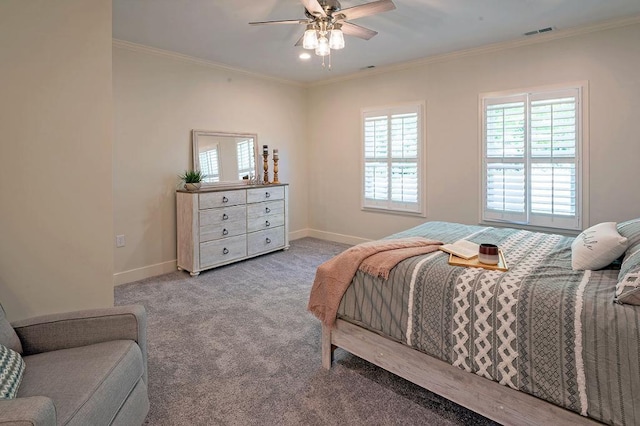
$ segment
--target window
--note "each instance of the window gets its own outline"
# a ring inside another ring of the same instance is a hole
[[[581,170],[582,138],[581,105],[582,85],[564,89],[494,96],[482,95],[482,125],[483,178],[482,182],[483,220],[516,223],[544,227],[581,230]]]
[[[220,182],[220,177],[218,156],[218,145],[216,144],[213,148],[199,153],[200,170],[206,175],[205,182]]]
[[[423,104],[412,104],[394,107],[364,110],[362,114],[363,144],[363,209],[375,209],[412,214],[424,215],[423,196],[423,116]]]
[[[255,174],[255,161],[254,146],[252,138],[251,140],[243,140],[237,143],[237,152],[238,174],[238,179],[242,180],[244,176],[248,176],[251,178],[253,178]]]

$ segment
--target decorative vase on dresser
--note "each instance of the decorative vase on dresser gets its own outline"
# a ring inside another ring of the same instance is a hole
[[[289,248],[288,231],[288,184],[270,185],[240,185],[236,187],[209,187],[193,192],[177,190],[177,265],[179,270],[185,270],[195,277],[202,271],[270,252]]]

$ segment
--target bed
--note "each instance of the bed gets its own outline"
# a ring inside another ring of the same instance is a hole
[[[500,245],[509,268],[507,272],[448,265],[449,255],[439,250],[404,259],[389,271],[388,280],[357,270],[340,301],[334,324],[323,320],[322,339],[322,363],[325,368],[331,368],[333,350],[338,347],[500,423],[507,424],[640,424],[640,305],[614,303],[621,269],[609,266],[599,270],[572,270],[572,237],[507,228],[494,228],[442,222],[428,222],[387,238],[396,239],[418,236],[450,243],[463,238],[477,243],[488,242]],[[640,263],[640,219],[627,226],[634,235],[624,238],[626,251],[622,268],[626,272],[638,272],[635,262]]]

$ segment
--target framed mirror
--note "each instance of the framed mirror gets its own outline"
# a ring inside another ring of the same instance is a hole
[[[244,133],[233,133],[199,130],[192,130],[193,159],[194,169],[203,172],[207,177],[202,181],[202,185],[220,185],[241,184],[245,176],[252,178],[259,177],[257,167],[258,161],[258,143],[256,134]]]

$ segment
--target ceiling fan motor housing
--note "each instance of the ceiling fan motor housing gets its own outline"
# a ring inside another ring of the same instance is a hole
[[[335,13],[342,9],[340,3],[338,0],[318,0],[318,2],[327,15],[327,16],[331,17]],[[305,14],[308,18],[313,19],[317,17],[311,13],[305,8]]]

